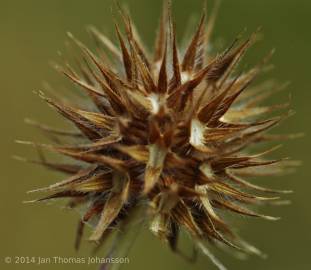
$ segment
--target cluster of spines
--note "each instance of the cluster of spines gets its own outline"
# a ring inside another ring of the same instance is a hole
[[[44,189],[35,190],[54,192],[41,200],[60,198],[71,198],[70,204],[73,208],[83,204],[88,206],[79,224],[78,239],[81,239],[83,225],[95,218],[97,224],[89,240],[103,241],[113,228],[131,219],[130,211],[142,202],[150,206],[146,213],[151,219],[150,229],[159,237],[167,241],[173,251],[180,253],[177,243],[180,228],[184,228],[191,235],[198,247],[220,267],[206,247],[205,241],[226,245],[247,253],[261,253],[239,238],[221,216],[220,211],[225,210],[248,216],[259,217],[272,220],[276,218],[256,213],[244,205],[278,202],[279,197],[266,197],[250,194],[247,190],[276,194],[289,192],[267,189],[248,182],[242,177],[277,174],[284,171],[289,162],[282,160],[267,160],[262,157],[276,148],[254,155],[246,154],[247,147],[258,143],[288,137],[264,134],[281,122],[289,113],[263,121],[257,118],[278,109],[286,108],[288,104],[266,107],[258,104],[272,94],[272,88],[262,93],[263,85],[249,89],[252,83],[269,59],[271,54],[249,71],[233,76],[236,66],[255,39],[256,33],[241,43],[238,38],[222,53],[213,58],[207,51],[215,18],[213,14],[205,28],[206,14],[202,16],[196,31],[182,57],[177,45],[175,30],[168,4],[164,9],[156,42],[154,56],[150,57],[146,51],[129,16],[120,9],[125,28],[126,39],[116,24],[119,48],[95,28],[89,28],[99,47],[97,56],[69,33],[71,38],[83,52],[83,61],[79,64],[80,74],[68,64],[60,71],[87,93],[95,105],[94,111],[80,109],[52,100],[40,92],[41,97],[78,128],[78,133],[57,130],[36,124],[50,135],[69,137],[75,146],[33,144],[39,149],[44,147],[85,163],[72,165],[47,162],[42,155],[40,163],[48,167],[71,175],[68,179]],[[114,66],[101,49],[102,44],[106,47],[118,64]]]

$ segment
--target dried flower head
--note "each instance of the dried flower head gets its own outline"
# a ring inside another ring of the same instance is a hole
[[[221,269],[225,269],[208,250],[207,243],[223,248],[228,246],[241,252],[262,255],[261,252],[237,236],[226,221],[226,212],[234,212],[240,215],[276,220],[276,218],[257,213],[250,209],[251,205],[278,204],[279,196],[260,196],[257,192],[276,194],[289,192],[265,188],[246,181],[247,177],[274,175],[284,172],[285,160],[267,160],[264,156],[276,148],[254,154],[249,154],[249,147],[265,142],[286,137],[265,134],[288,116],[287,112],[280,116],[262,120],[263,116],[275,110],[286,108],[287,104],[266,107],[259,104],[272,93],[276,85],[267,82],[253,87],[254,80],[266,65],[271,53],[249,71],[239,73],[235,71],[238,63],[256,39],[256,32],[242,42],[239,37],[223,52],[213,57],[210,42],[216,11],[207,19],[204,12],[195,32],[184,49],[177,45],[174,25],[168,3],[164,8],[157,36],[153,55],[149,54],[141,41],[130,17],[120,8],[125,35],[116,24],[116,33],[120,46],[114,45],[107,37],[94,28],[89,29],[97,45],[97,56],[69,33],[70,38],[81,50],[83,55],[77,72],[66,62],[65,68],[60,69],[71,81],[85,91],[92,101],[92,106],[77,107],[51,99],[40,93],[43,99],[77,127],[77,132],[62,131],[36,124],[59,142],[55,145],[33,144],[39,149],[46,148],[79,161],[74,165],[49,162],[42,156],[37,163],[69,175],[66,180],[37,191],[43,191],[51,193],[38,201],[60,198],[70,198],[69,206],[82,210],[82,217],[79,223],[77,242],[78,247],[84,224],[91,222],[95,227],[89,239],[101,243],[117,228],[122,228],[133,219],[147,219],[154,234],[169,244],[173,251],[182,255],[177,243],[180,229],[184,229],[192,238],[195,246],[208,256]],[[64,137],[69,138],[70,143],[61,143]]]

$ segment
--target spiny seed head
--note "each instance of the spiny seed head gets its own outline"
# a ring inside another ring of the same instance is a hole
[[[222,247],[229,246],[241,252],[261,254],[258,250],[239,238],[226,220],[226,212],[234,212],[240,215],[256,217],[272,220],[276,218],[257,213],[247,207],[252,205],[278,203],[279,197],[258,195],[258,193],[288,193],[259,186],[244,180],[249,177],[274,175],[285,172],[285,160],[268,160],[263,157],[275,148],[253,155],[248,153],[249,147],[264,142],[287,137],[265,134],[289,114],[262,120],[263,116],[277,109],[286,108],[287,104],[268,107],[259,104],[277,88],[276,84],[266,83],[255,86],[251,84],[265,66],[270,54],[251,70],[236,74],[236,66],[256,38],[256,32],[242,42],[238,37],[223,53],[212,56],[210,39],[215,17],[214,12],[208,20],[204,12],[193,36],[184,49],[177,46],[175,28],[170,11],[170,5],[165,5],[152,56],[147,52],[129,16],[120,8],[124,31],[116,24],[116,35],[120,45],[114,45],[108,38],[93,27],[89,29],[97,45],[97,55],[70,34],[70,38],[82,50],[82,60],[79,64],[79,71],[75,71],[67,62],[65,68],[59,68],[73,83],[86,92],[92,102],[92,109],[85,109],[47,98],[43,93],[39,93],[42,98],[76,126],[77,132],[62,131],[36,124],[54,138],[58,145],[44,145],[34,144],[40,151],[40,164],[69,175],[66,180],[37,191],[45,191],[52,193],[39,201],[60,198],[70,198],[69,205],[74,208],[84,206],[78,230],[77,247],[80,241],[84,224],[91,222],[96,225],[89,239],[101,243],[117,228],[122,227],[135,217],[134,212],[144,206],[138,218],[146,218],[149,222],[151,231],[157,236],[167,242],[174,252],[182,254],[178,246],[179,229],[184,229],[192,238],[196,246],[212,259],[220,269],[225,269],[210,253],[206,246],[207,242]],[[42,155],[42,146],[78,161],[75,165],[49,162]],[[64,136],[70,139],[70,144],[61,143]],[[103,47],[110,53],[105,54]]]

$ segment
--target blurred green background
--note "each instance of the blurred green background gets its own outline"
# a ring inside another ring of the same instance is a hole
[[[59,127],[64,126],[58,116],[34,94],[33,90],[42,89],[42,82],[47,81],[55,88],[63,92],[64,79],[53,70],[48,63],[52,60],[58,60],[57,50],[64,50],[67,30],[87,43],[89,38],[85,30],[86,25],[92,24],[109,33],[113,31],[113,20],[111,14],[112,0],[49,0],[0,0],[0,44],[1,132],[0,136],[1,148],[1,202],[0,269],[86,269],[84,264],[34,266],[28,265],[4,264],[5,256],[36,256],[47,257],[54,256],[69,257],[73,256],[86,257],[90,255],[90,244],[84,240],[82,250],[76,255],[73,246],[76,225],[78,217],[76,213],[61,209],[58,205],[47,205],[43,204],[29,205],[21,202],[30,198],[25,191],[52,183],[60,179],[60,175],[54,174],[36,166],[17,162],[10,157],[16,154],[29,157],[35,156],[35,151],[29,147],[14,144],[15,139],[40,141],[44,140],[38,130],[24,124],[24,118],[29,117]],[[276,68],[268,75],[282,81],[293,81],[288,90],[292,95],[292,107],[298,113],[278,129],[283,132],[301,132],[310,133],[310,99],[310,80],[311,38],[310,34],[311,0],[223,0],[214,35],[216,40],[222,37],[227,45],[246,26],[251,32],[259,26],[263,27],[264,39],[250,51],[247,58],[249,63],[253,63],[272,47],[277,49],[273,62]],[[279,153],[304,161],[303,165],[295,174],[280,178],[263,180],[272,186],[295,190],[294,194],[289,197],[294,202],[290,206],[262,209],[262,211],[282,217],[280,222],[270,222],[250,219],[242,220],[239,232],[246,238],[270,255],[265,261],[252,256],[248,261],[239,261],[226,254],[217,254],[229,269],[302,270],[311,270],[310,250],[311,232],[310,192],[311,188],[309,163],[310,141],[307,136],[301,139],[287,142]],[[195,265],[188,264],[173,254],[148,232],[142,232],[129,256],[131,261],[124,269],[215,269],[208,259],[201,256]],[[132,14],[148,45],[151,46],[161,7],[161,0],[119,0],[129,6]],[[198,15],[202,9],[202,1],[190,0],[174,0],[174,13],[180,38],[188,17],[192,14]],[[86,268],[96,269],[94,265]],[[209,7],[213,1],[208,1]]]

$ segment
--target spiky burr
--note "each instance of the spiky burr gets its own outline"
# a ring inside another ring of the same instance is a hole
[[[248,244],[234,233],[234,229],[226,221],[226,212],[233,212],[242,215],[274,220],[278,218],[256,213],[249,208],[255,205],[278,203],[279,196],[262,196],[257,193],[277,194],[290,192],[261,187],[247,181],[245,177],[266,176],[282,173],[285,169],[285,160],[268,160],[263,157],[275,148],[256,154],[249,154],[249,148],[260,143],[284,138],[284,136],[269,135],[265,133],[286,118],[288,113],[262,120],[264,116],[278,109],[286,109],[286,104],[267,107],[259,104],[275,90],[271,84],[253,85],[254,80],[262,70],[270,57],[270,54],[251,70],[237,74],[236,67],[247,50],[256,39],[256,32],[243,42],[238,38],[223,52],[215,56],[210,52],[211,44],[210,39],[215,19],[215,11],[208,20],[204,13],[192,38],[184,49],[177,45],[175,28],[170,11],[170,5],[166,5],[160,23],[153,56],[145,48],[129,16],[120,9],[125,31],[125,36],[116,24],[116,32],[120,46],[115,46],[107,37],[94,28],[89,29],[96,41],[98,54],[94,53],[69,33],[70,37],[81,50],[83,55],[77,72],[67,63],[65,68],[60,69],[71,81],[85,91],[92,102],[92,110],[73,106],[51,99],[40,93],[43,99],[77,127],[77,132],[61,131],[41,125],[37,125],[49,134],[59,138],[66,136],[72,144],[43,145],[35,144],[39,150],[43,147],[79,161],[75,165],[50,162],[43,158],[38,162],[49,168],[68,174],[68,178],[61,182],[39,190],[52,193],[38,201],[60,198],[70,198],[69,205],[74,208],[84,206],[78,230],[77,247],[80,241],[84,224],[92,221],[95,226],[89,240],[103,242],[114,230],[133,220],[135,210],[144,206],[140,216],[148,220],[152,232],[167,243],[173,251],[182,255],[177,243],[180,229],[184,229],[191,237],[196,247],[211,258],[221,270],[225,267],[208,251],[207,242],[221,248],[228,246],[241,252],[261,255],[260,251]],[[101,49],[106,48],[108,55]]]

